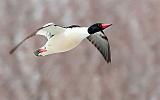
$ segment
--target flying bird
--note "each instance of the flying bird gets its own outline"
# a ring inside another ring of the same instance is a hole
[[[25,41],[31,37],[35,36],[36,35],[41,35],[46,37],[48,41],[47,41],[45,45],[35,51],[34,54],[37,56],[44,56],[55,53],[65,52],[70,50],[74,48],[80,44],[82,40],[83,40],[86,38],[96,47],[103,56],[105,60],[109,63],[111,62],[111,54],[110,47],[108,39],[105,35],[103,31],[105,29],[112,25],[113,24],[97,23],[92,25],[88,27],[82,27],[78,25],[73,25],[66,27],[61,26],[53,23],[49,23],[39,28],[28,36],[12,49],[11,50],[9,53],[11,54]]]

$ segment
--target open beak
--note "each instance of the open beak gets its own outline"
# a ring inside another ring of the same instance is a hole
[[[107,28],[113,24],[103,24],[105,23],[101,24],[101,25],[103,29]]]

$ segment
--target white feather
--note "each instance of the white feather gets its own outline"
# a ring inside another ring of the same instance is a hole
[[[46,37],[48,39],[50,39],[53,35],[63,33],[66,29],[62,27],[58,26],[56,26],[52,23],[49,23],[45,25],[41,28],[43,29],[41,29],[35,34],[40,35],[42,35]]]
[[[88,36],[89,36],[88,29],[87,27],[77,27],[75,28],[67,28],[63,33],[57,34],[48,40],[47,43],[41,48],[46,48],[47,51],[46,52],[42,52],[41,55],[44,56],[50,54],[56,53],[63,52],[70,50],[74,48],[79,44],[80,44],[80,42]]]

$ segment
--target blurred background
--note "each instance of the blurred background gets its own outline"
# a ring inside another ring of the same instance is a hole
[[[0,0],[0,56],[0,100],[160,100],[160,51],[160,12],[160,0],[81,0]],[[44,57],[36,57],[33,55],[33,51],[45,44],[46,39],[40,36],[34,37],[25,42],[13,55],[9,55],[9,50],[26,37],[29,33],[49,22],[53,22],[60,25],[65,26],[76,24],[83,26],[88,26],[97,22],[112,23],[112,26],[104,31],[110,41],[112,56],[112,64],[107,64],[102,56],[88,40],[84,40],[78,47],[70,51],[64,53],[56,54]]]

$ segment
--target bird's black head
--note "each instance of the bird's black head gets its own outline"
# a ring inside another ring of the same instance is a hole
[[[97,32],[102,31],[106,28],[112,25],[113,24],[107,24],[101,23],[97,23],[92,25],[88,28],[88,33],[91,34],[93,34]]]

